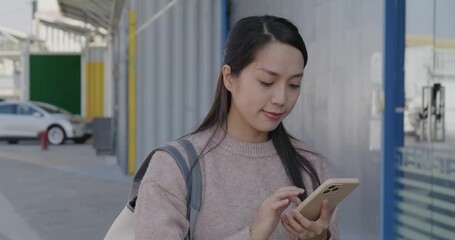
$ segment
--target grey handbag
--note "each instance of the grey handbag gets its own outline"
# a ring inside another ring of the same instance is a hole
[[[199,161],[196,161],[197,157],[197,154],[192,144],[186,139],[177,140],[184,148],[189,161],[189,167],[181,153],[174,147],[168,144],[164,146],[154,149],[146,158],[134,176],[132,185],[130,191],[128,203],[113,223],[105,236],[104,240],[134,240],[134,216],[133,214],[136,202],[139,187],[147,169],[150,161],[154,153],[159,150],[167,152],[173,157],[186,180],[187,192],[187,212],[186,216],[190,224],[189,232],[187,233],[186,240],[194,240],[193,236],[198,213],[201,207],[202,181],[201,171]]]

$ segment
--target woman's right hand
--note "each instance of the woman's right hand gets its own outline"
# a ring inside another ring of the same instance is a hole
[[[304,192],[304,189],[299,188],[292,186],[290,187],[285,187],[279,189],[262,203],[260,208],[257,213],[250,228],[250,232],[252,240],[264,240],[268,239],[273,232],[277,226],[280,219],[281,213],[289,206],[291,202],[299,205],[302,201],[297,197]]]

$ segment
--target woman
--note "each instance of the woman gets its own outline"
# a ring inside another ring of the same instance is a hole
[[[296,27],[285,19],[272,16],[242,18],[230,31],[225,47],[224,60],[217,86],[213,105],[202,124],[192,133],[187,136],[198,152],[202,171],[202,206],[198,216],[194,236],[196,240],[212,239],[337,239],[337,229],[326,201],[322,206],[320,218],[316,221],[310,221],[293,209],[329,176],[323,159],[304,145],[287,134],[282,121],[291,111],[299,97],[302,78],[308,57],[305,45]],[[156,152],[153,157],[140,187],[138,200],[135,212],[136,239],[184,239],[190,225],[186,219],[186,189],[185,180],[172,157],[165,152]]]

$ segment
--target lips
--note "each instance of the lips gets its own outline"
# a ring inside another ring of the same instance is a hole
[[[279,113],[273,112],[263,111],[268,118],[274,121],[276,121],[280,119],[282,117],[283,113]]]

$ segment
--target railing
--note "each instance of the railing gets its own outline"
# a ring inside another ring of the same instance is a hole
[[[396,180],[397,188],[395,192],[397,201],[395,207],[396,211],[395,215],[396,225],[396,239],[410,239],[414,240],[425,239],[455,239],[455,155],[448,151],[434,150],[430,148],[423,148],[406,147],[398,149],[396,153],[396,165],[397,175]]]
[[[455,74],[455,50],[449,49],[435,49],[435,72],[438,73],[444,73],[450,75],[451,75]]]

